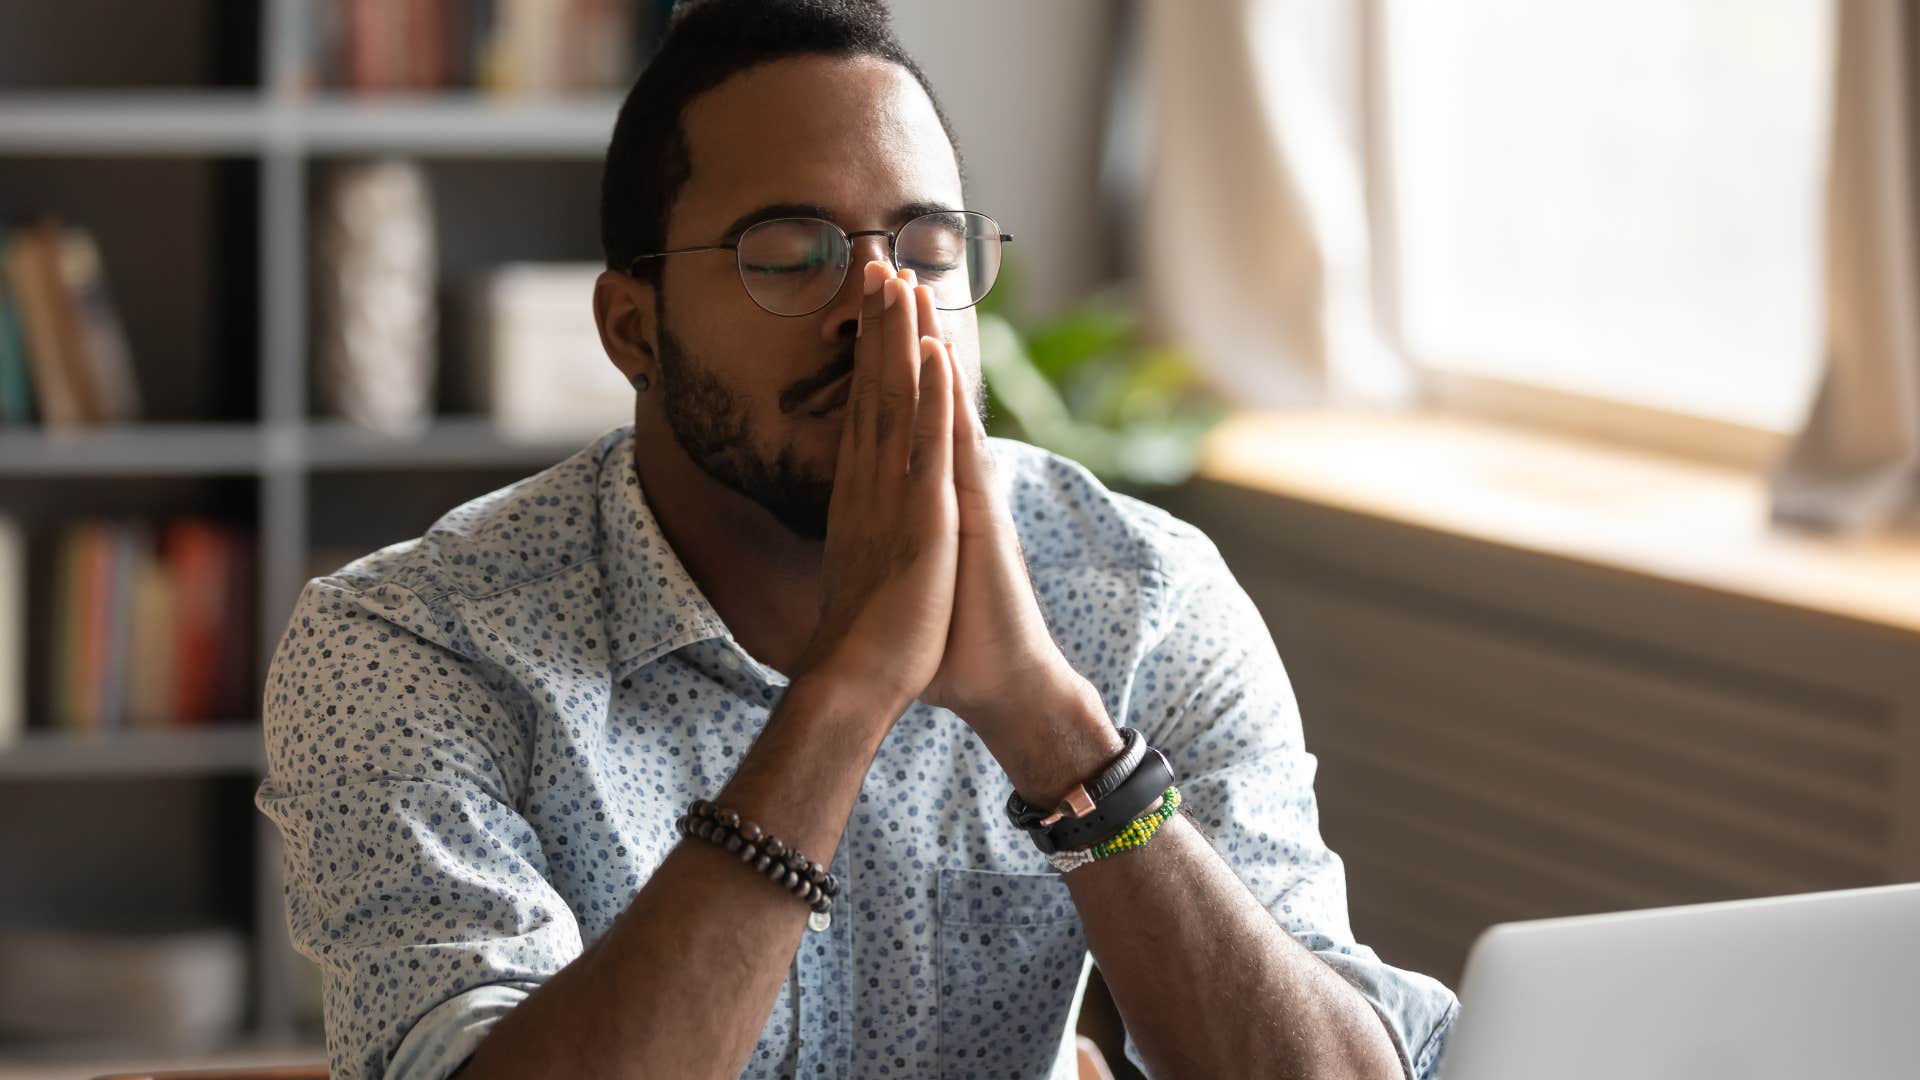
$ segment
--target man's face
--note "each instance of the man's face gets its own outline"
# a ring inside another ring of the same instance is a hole
[[[930,101],[908,71],[872,58],[800,57],[752,67],[691,102],[683,119],[692,168],[667,221],[666,248],[699,246],[730,238],[759,218],[809,214],[831,220],[847,231],[895,229],[927,208],[964,209],[954,156]],[[730,251],[684,254],[663,261],[657,344],[667,420],[679,445],[709,476],[760,504],[799,536],[824,538],[844,407],[819,415],[817,408],[852,368],[855,331],[861,307],[860,269],[868,260],[888,257],[885,236],[855,237],[849,271],[835,299],[814,314],[788,318],[764,311],[745,293]],[[971,388],[979,388],[975,311],[941,311],[941,332],[951,343]]]

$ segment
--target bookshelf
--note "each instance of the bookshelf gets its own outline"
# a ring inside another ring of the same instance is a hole
[[[69,0],[68,4],[0,7],[0,76],[0,211],[50,209],[95,231],[132,348],[149,421],[83,430],[0,428],[0,512],[21,519],[34,546],[57,524],[81,514],[221,516],[250,528],[256,547],[256,692],[301,585],[316,572],[421,531],[444,509],[560,460],[586,440],[515,441],[500,436],[483,417],[446,415],[417,439],[386,438],[319,414],[313,399],[311,220],[319,178],[330,162],[397,154],[425,162],[434,194],[441,279],[511,259],[596,260],[598,172],[620,98],[615,94],[504,99],[473,92],[397,92],[375,96],[306,88],[304,35],[321,0],[213,0],[154,6],[138,0]],[[182,818],[220,824],[159,829],[161,849],[127,861],[149,870],[173,852],[182,866],[157,894],[199,896],[216,879],[213,914],[238,921],[251,940],[251,1011],[245,1045],[294,1041],[318,1048],[317,1016],[301,1006],[308,965],[286,943],[279,835],[250,803],[263,764],[257,715],[197,728],[81,735],[39,728],[30,714],[28,733],[0,753],[0,859],[46,851],[45,828],[73,829],[73,843],[113,849],[111,813],[53,822],[64,799],[133,805],[193,803]],[[125,889],[128,872],[41,864],[40,878],[0,890],[0,929],[51,906],[47,895]],[[136,35],[104,57],[91,25],[105,18]],[[48,605],[37,572],[29,572],[29,638]],[[441,335],[442,366],[454,362],[458,336]]]
[[[39,731],[29,733],[0,756],[0,780],[61,780],[127,777],[249,775],[260,771],[264,753],[256,725],[246,721],[232,721],[194,730],[129,732],[95,736]]]

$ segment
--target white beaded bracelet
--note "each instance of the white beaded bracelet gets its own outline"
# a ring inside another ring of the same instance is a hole
[[[1064,874],[1089,864],[1095,860],[1090,848],[1049,853],[1045,857],[1057,872]]]

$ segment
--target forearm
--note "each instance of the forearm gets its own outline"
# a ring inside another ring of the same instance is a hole
[[[1146,845],[1065,874],[1097,964],[1129,1031],[1156,1077],[1253,1075],[1398,1080],[1405,1074],[1385,1026],[1365,997],[1279,925],[1190,821],[1176,813]],[[995,752],[1024,799],[1051,806],[1071,784],[1094,774],[1120,750],[1120,739],[1091,688],[1070,682],[1057,694],[1028,698],[1029,702],[1054,700],[1044,737],[1006,737]],[[1039,734],[1031,726],[1007,724],[1001,730]]]
[[[1176,814],[1141,848],[1077,869],[1064,877],[1082,918],[1090,948],[1128,1029],[1155,1077],[1242,1075],[1403,1080],[1403,1069],[1384,1025],[1365,997],[1280,927],[1185,816]]]
[[[742,866],[737,857],[700,839],[683,839],[666,857],[609,931],[497,1023],[463,1071],[460,1080],[554,1076],[659,1077],[737,1077],[745,1067],[787,974],[807,924],[807,907]],[[824,864],[836,851],[868,768],[898,709],[862,701],[841,682],[820,678],[794,682],[724,788],[710,797]]]

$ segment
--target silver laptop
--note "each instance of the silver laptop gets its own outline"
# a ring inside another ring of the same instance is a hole
[[[1482,934],[1469,954],[1460,989],[1462,1007],[1439,1071],[1444,1080],[1804,1080],[1829,1077],[1868,1080],[1920,1077],[1920,883],[1496,925]]]

